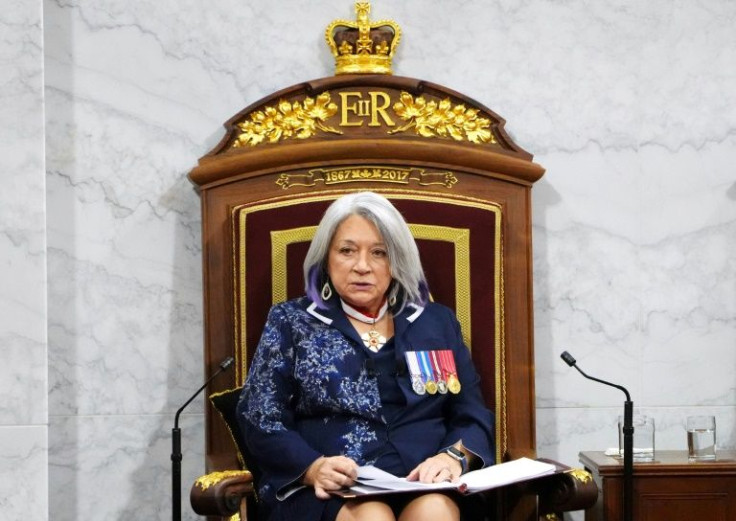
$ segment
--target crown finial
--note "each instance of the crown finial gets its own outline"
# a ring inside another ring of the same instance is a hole
[[[335,59],[337,75],[344,74],[391,74],[391,62],[400,39],[401,33],[400,27],[392,20],[383,20],[371,23],[369,18],[371,7],[369,2],[355,1],[356,21],[335,20],[328,26],[325,35],[326,41]]]

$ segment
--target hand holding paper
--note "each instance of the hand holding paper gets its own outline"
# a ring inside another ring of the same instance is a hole
[[[488,467],[462,475],[458,482],[423,483],[416,481],[409,481],[405,478],[401,478],[371,466],[364,466],[359,468],[356,484],[346,490],[337,493],[344,497],[350,497],[407,492],[416,492],[438,490],[454,490],[466,494],[471,494],[552,474],[556,471],[556,467],[550,464],[526,458],[521,458],[516,460]]]

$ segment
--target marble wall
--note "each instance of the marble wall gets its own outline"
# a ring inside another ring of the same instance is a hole
[[[40,2],[9,0],[0,8],[0,175],[3,183],[0,192],[0,397],[0,519],[46,519],[48,492],[48,443],[46,262],[44,143],[44,108],[42,11]]]
[[[199,200],[185,175],[222,135],[221,123],[247,105],[280,88],[333,73],[332,61],[321,35],[331,19],[354,17],[352,0],[157,1],[6,0],[0,15],[0,164],[5,182],[0,198],[0,334],[3,358],[0,368],[0,519],[170,519],[170,434],[174,412],[202,382]],[[538,0],[372,1],[374,18],[395,18],[405,31],[394,67],[396,74],[437,82],[476,98],[506,119],[508,132],[548,170],[534,189],[535,288],[538,446],[540,454],[575,465],[578,451],[616,446],[615,423],[624,395],[583,379],[558,358],[569,349],[587,372],[628,386],[637,407],[655,417],[658,448],[685,448],[684,417],[694,412],[717,415],[720,447],[736,448],[736,81],[736,4],[727,0],[671,0],[598,2]],[[203,402],[197,399],[182,416],[184,492],[203,466]],[[197,519],[184,502],[184,519]]]

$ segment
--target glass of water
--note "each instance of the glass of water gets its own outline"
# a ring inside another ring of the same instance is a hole
[[[716,459],[716,422],[714,416],[689,416],[687,420],[688,455],[690,460],[698,461],[701,460],[712,460]]]
[[[653,417],[638,414],[633,416],[633,420],[632,424],[634,428],[633,439],[633,460],[636,462],[649,462],[654,461],[655,449],[655,426]],[[619,445],[619,455],[624,458],[624,435],[623,431],[624,421],[624,416],[618,416]]]

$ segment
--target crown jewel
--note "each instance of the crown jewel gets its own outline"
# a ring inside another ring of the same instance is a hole
[[[400,39],[401,31],[397,23],[390,20],[382,20],[375,22],[369,21],[370,7],[370,2],[356,1],[355,6],[358,21],[335,20],[327,28],[325,36],[328,45],[335,59],[337,75],[344,74],[391,74],[391,62]]]

